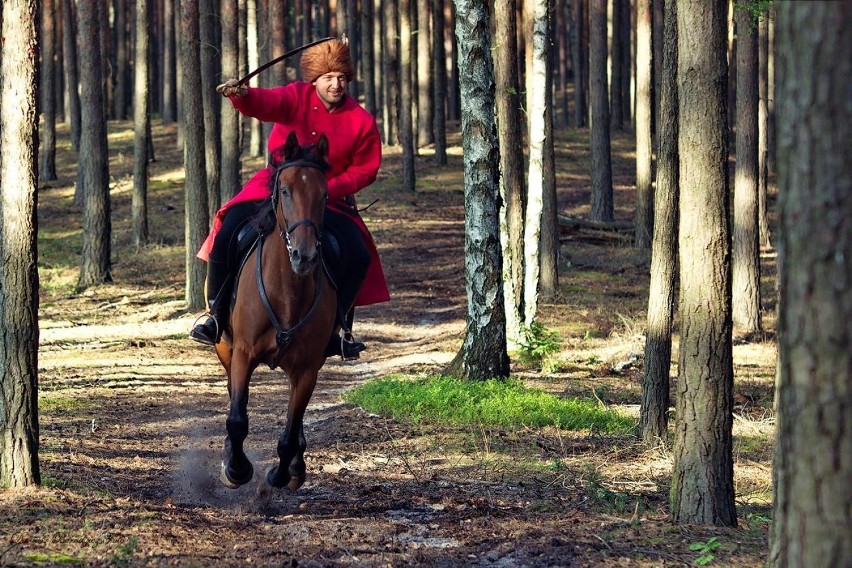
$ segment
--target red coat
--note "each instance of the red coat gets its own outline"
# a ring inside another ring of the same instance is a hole
[[[345,211],[352,209],[342,201],[346,196],[354,194],[375,181],[381,161],[381,142],[377,126],[372,116],[348,95],[342,105],[329,113],[318,97],[314,85],[302,82],[294,82],[286,86],[269,89],[248,87],[248,95],[238,98],[231,98],[234,107],[244,115],[274,124],[268,142],[269,152],[283,146],[290,131],[295,131],[301,144],[315,143],[321,134],[325,134],[329,143],[329,162],[332,168],[326,175],[328,182],[328,207]],[[371,261],[365,281],[356,298],[355,305],[362,306],[390,300],[389,292],[379,256],[370,232],[359,215],[355,219],[371,256]],[[246,201],[270,198],[269,180],[271,172],[269,168],[263,168],[252,177],[242,190],[219,210],[214,220],[212,230],[196,256],[207,261],[215,236],[221,227],[225,213],[232,204]]]

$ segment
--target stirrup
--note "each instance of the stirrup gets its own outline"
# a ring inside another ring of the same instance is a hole
[[[189,333],[189,338],[205,345],[215,345],[221,339],[221,329],[217,318],[212,312],[206,312],[198,317]],[[209,332],[209,326],[207,320],[202,325],[200,322],[203,318],[207,318],[213,322],[213,329],[212,340]]]
[[[366,345],[362,342],[355,341],[352,331],[346,330],[340,335],[340,341],[341,359],[344,361],[355,360],[360,358],[360,352],[366,350]]]

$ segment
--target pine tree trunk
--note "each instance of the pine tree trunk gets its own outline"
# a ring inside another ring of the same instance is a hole
[[[399,142],[402,148],[402,188],[412,194],[415,190],[415,179],[414,164],[415,156],[412,108],[413,103],[412,42],[412,31],[410,13],[410,0],[399,0],[400,25],[399,38],[399,64],[398,72],[400,79],[400,107]]]
[[[623,86],[622,73],[629,72],[623,68],[624,59],[622,50],[628,47],[622,41],[621,28],[624,8],[622,0],[612,0],[612,27],[610,56],[611,60],[610,94],[609,99],[611,107],[611,122],[612,128],[619,131],[624,129],[623,99],[621,90]]]
[[[435,143],[435,153],[434,160],[436,164],[443,165],[447,163],[446,115],[447,86],[446,65],[446,54],[444,42],[445,29],[444,8],[444,0],[432,0],[433,36],[433,55],[432,59],[433,69],[434,102],[433,115],[433,132]]]
[[[181,59],[183,96],[181,125],[184,135],[185,205],[185,247],[186,285],[185,296],[189,309],[197,310],[205,307],[204,286],[206,272],[204,263],[197,259],[196,254],[208,233],[208,214],[204,135],[203,106],[198,94],[201,89],[201,70],[199,46],[200,37],[198,0],[181,0]]]
[[[0,478],[0,488],[21,487],[40,483],[38,400],[38,310],[37,231],[36,221],[38,128],[37,101],[38,6],[35,0],[4,0],[0,17],[0,34],[4,39],[0,46],[0,130],[3,134],[3,143],[0,147],[0,196],[3,205],[0,209],[0,248],[3,252],[3,269],[0,273],[0,367],[3,371],[0,381]]]
[[[127,21],[127,9],[125,0],[115,0],[113,14],[114,20],[115,56],[115,88],[113,101],[113,117],[118,120],[124,120],[128,118],[128,99],[130,95],[128,87],[129,80],[129,69]]]
[[[74,151],[79,150],[81,114],[79,92],[77,45],[76,38],[75,13],[74,4],[69,0],[62,0],[63,4],[62,16],[63,36],[63,50],[65,81],[68,98],[68,108],[66,114],[67,120],[70,124],[71,144]]]
[[[726,115],[725,9],[718,3],[709,4],[704,0],[682,0],[677,7],[678,40],[678,67],[680,183],[679,251],[680,267],[680,353],[675,416],[674,463],[670,500],[670,512],[673,522],[735,526],[732,443],[733,379],[731,331],[729,202],[726,169],[728,146]]]
[[[732,316],[735,329],[740,333],[753,334],[761,330],[760,305],[760,287],[758,209],[758,161],[757,150],[758,124],[757,39],[749,11],[742,9],[736,11],[738,35],[737,44],[737,54],[736,164],[734,187],[732,273]]]
[[[242,187],[240,172],[241,168],[240,125],[239,113],[234,110],[230,104],[220,104],[221,145],[220,198],[221,204],[226,202]],[[239,70],[238,57],[239,53],[238,34],[238,9],[237,0],[219,0],[222,30],[222,72],[221,76],[230,78],[239,76]]]
[[[652,149],[652,119],[653,107],[652,84],[653,61],[652,42],[652,17],[651,0],[637,0],[636,95],[635,127],[636,145],[636,194],[635,229],[635,247],[645,249],[650,248],[653,229]]]
[[[84,196],[83,243],[81,261],[81,271],[77,286],[81,289],[97,284],[111,281],[111,208],[109,188],[108,155],[105,108],[103,95],[102,68],[100,45],[101,32],[97,15],[99,0],[80,0],[78,4],[81,94],[81,122],[82,129],[78,165],[77,182]]]
[[[57,180],[56,167],[56,73],[54,59],[56,48],[56,28],[54,0],[43,0],[42,10],[41,65],[41,83],[40,88],[42,104],[42,122],[43,126],[40,138],[39,180],[43,182]]]
[[[852,153],[849,126],[852,122],[852,107],[849,102],[852,61],[849,56],[852,5],[845,2],[783,2],[777,4],[777,66],[778,180],[780,215],[779,270],[779,359],[776,389],[777,418],[774,473],[774,498],[769,566],[852,566],[852,542],[849,531],[852,521],[852,350],[852,229],[852,174],[847,159]]]
[[[759,94],[758,109],[758,211],[759,241],[762,247],[771,247],[767,202],[768,194],[768,138],[769,134],[768,105],[769,88],[768,83],[768,29],[769,14],[760,19],[758,30],[758,90]]]
[[[383,112],[383,126],[384,140],[387,145],[396,145],[399,126],[400,93],[399,84],[400,78],[398,68],[398,22],[397,18],[398,6],[397,0],[388,0],[383,3],[384,31],[383,72],[385,90]]]
[[[216,0],[200,0],[200,36],[201,88],[200,92],[203,105],[204,143],[209,215],[212,220],[220,206],[222,193],[220,179],[221,153],[221,106],[222,98],[214,91],[221,73],[220,45],[218,41],[219,17],[218,12],[215,8]]]
[[[163,18],[164,22],[163,31],[163,66],[162,119],[164,123],[169,124],[174,122],[178,119],[177,110],[177,94],[178,90],[176,62],[177,58],[177,52],[175,20],[175,3],[180,0],[163,0]]]
[[[590,220],[600,222],[610,222],[614,220],[611,154],[610,141],[610,125],[609,102],[607,91],[607,0],[592,0],[590,6],[590,96],[592,113],[591,134],[592,173],[591,205]]]
[[[672,339],[677,269],[679,182],[677,64],[677,3],[673,1],[666,4],[664,19],[664,38],[660,101],[659,148],[655,198],[655,221],[652,250],[647,327],[640,413],[640,424],[643,439],[648,445],[666,441],[670,400],[670,383]]]
[[[523,276],[524,272],[523,243],[523,231],[525,203],[523,153],[517,150],[522,147],[522,125],[517,66],[517,29],[515,0],[497,0],[494,4],[495,28],[495,48],[496,109],[501,170],[500,180],[502,197],[504,205],[501,209],[501,238],[503,261],[504,299],[506,310],[507,336],[510,343],[518,344],[522,338],[523,312]]]
[[[147,201],[148,179],[148,146],[150,142],[150,82],[148,62],[150,53],[149,44],[149,23],[151,14],[149,0],[136,0],[136,41],[134,63],[134,99],[133,103],[134,115],[134,177],[132,201],[132,222],[134,243],[137,248],[148,243],[148,214]]]
[[[465,282],[468,301],[467,331],[461,350],[449,370],[453,375],[476,380],[508,377],[509,361],[506,349],[506,331],[503,301],[499,228],[499,152],[494,113],[494,84],[489,36],[488,5],[485,0],[457,0],[456,35],[458,39],[462,114],[462,140],[464,153],[465,187]]]
[[[580,128],[587,127],[587,107],[585,83],[584,84],[585,69],[588,63],[583,57],[584,50],[583,45],[583,38],[585,34],[586,23],[585,12],[583,8],[583,0],[572,0],[573,13],[571,34],[572,42],[572,53],[574,72],[574,105],[575,127]]]
[[[429,0],[417,0],[417,29],[416,33],[417,51],[417,62],[418,96],[417,107],[418,111],[417,146],[423,147],[433,142],[432,129],[433,101],[432,97],[433,93],[430,85],[432,77],[431,72],[431,38],[430,21],[431,13]]]

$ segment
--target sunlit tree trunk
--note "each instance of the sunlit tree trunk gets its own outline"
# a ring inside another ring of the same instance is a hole
[[[611,18],[612,26],[610,58],[611,62],[610,93],[609,100],[611,107],[611,125],[614,130],[624,130],[624,119],[622,90],[623,86],[622,74],[630,71],[623,68],[624,59],[622,51],[630,47],[622,42],[623,36],[620,31],[624,14],[624,2],[620,0],[611,0],[613,10]]]
[[[178,118],[177,113],[177,71],[176,67],[177,51],[175,28],[175,5],[180,0],[163,0],[163,34],[162,43],[163,47],[162,62],[163,85],[162,98],[162,121],[167,124],[175,122]]]
[[[39,181],[52,181],[57,179],[56,168],[56,74],[54,58],[56,50],[56,13],[54,0],[43,0],[41,15],[42,28],[41,41],[41,83],[40,90],[42,105],[42,130],[40,144]]]
[[[399,142],[402,148],[402,187],[409,192],[415,192],[415,180],[414,163],[415,159],[414,130],[412,111],[413,99],[412,56],[412,31],[410,13],[410,0],[399,0],[400,25],[399,42],[400,48],[399,53],[400,101]]]
[[[78,165],[77,182],[84,195],[83,245],[81,259],[81,270],[77,286],[82,289],[92,285],[111,281],[111,206],[109,188],[108,153],[105,108],[101,78],[102,64],[99,43],[101,34],[97,14],[99,0],[80,0],[78,4],[79,30],[82,129]]]
[[[38,140],[37,91],[37,41],[38,9],[36,0],[4,0],[0,13],[0,75],[0,130],[3,134],[3,143],[0,147],[0,250],[3,254],[3,269],[0,274],[0,425],[0,487],[21,487],[40,483],[38,400],[38,336],[37,205],[37,154]]]
[[[447,163],[446,113],[447,87],[446,62],[446,54],[444,42],[445,27],[444,8],[444,0],[432,0],[433,42],[434,53],[432,58],[433,72],[434,105],[433,112],[433,131],[435,146],[435,155],[434,159],[436,164],[442,165]]]
[[[206,272],[204,263],[195,257],[208,231],[208,211],[205,161],[203,107],[198,93],[201,89],[199,10],[198,0],[181,0],[181,57],[183,97],[181,123],[184,134],[185,204],[185,261],[186,281],[185,298],[190,309],[196,310],[205,308],[204,287]]]
[[[677,4],[678,56],[680,217],[679,222],[680,296],[680,332],[673,470],[670,499],[670,515],[674,522],[735,526],[732,444],[733,380],[731,331],[729,202],[726,169],[728,146],[726,114],[726,74],[724,5],[703,0],[679,0]]]
[[[852,154],[850,90],[852,67],[848,49],[852,43],[852,4],[845,2],[781,2],[777,4],[777,104],[778,182],[780,211],[779,274],[780,297],[778,322],[779,352],[776,392],[777,417],[774,471],[774,498],[769,565],[776,567],[801,566],[852,566],[852,490],[852,349],[852,175],[847,158]]]
[[[464,153],[465,207],[465,281],[468,304],[466,335],[459,353],[447,369],[451,375],[478,380],[509,376],[509,361],[506,349],[506,326],[503,302],[501,254],[499,231],[499,153],[494,112],[494,84],[488,21],[488,3],[484,0],[457,0],[456,35],[458,39],[462,116],[462,141]]]
[[[148,177],[148,146],[150,142],[150,80],[148,63],[150,54],[149,32],[150,10],[149,0],[136,0],[136,37],[134,69],[134,98],[133,102],[134,116],[134,172],[132,202],[132,216],[133,238],[136,247],[140,247],[148,243],[148,209],[147,205]]]
[[[524,255],[523,244],[525,197],[523,152],[517,150],[523,146],[520,91],[517,66],[518,55],[517,40],[516,0],[497,0],[494,4],[495,26],[495,56],[496,106],[501,172],[500,180],[501,194],[504,205],[501,209],[501,238],[503,261],[504,298],[506,310],[507,337],[510,343],[517,345],[523,337],[524,316],[523,311]]]
[[[762,247],[771,247],[767,202],[768,198],[768,138],[769,134],[768,105],[769,88],[768,83],[768,42],[769,14],[765,14],[759,21],[758,30],[758,90],[759,94],[758,109],[758,210],[759,241]]]
[[[430,0],[417,0],[417,26],[416,35],[417,51],[418,111],[417,146],[422,147],[430,144],[433,140],[432,132],[433,94],[431,87],[432,74],[431,51],[432,36],[430,26],[431,13]]]
[[[758,159],[757,152],[758,122],[757,39],[750,11],[741,9],[736,11],[738,35],[736,57],[737,61],[736,160],[734,191],[732,273],[732,313],[733,323],[738,332],[749,334],[757,332],[761,329],[760,307],[760,285],[758,213]]]
[[[399,126],[400,90],[398,64],[398,0],[388,0],[383,3],[384,37],[383,61],[382,65],[385,89],[383,112],[383,139],[387,145],[396,145]]]
[[[664,38],[660,100],[659,149],[655,198],[655,218],[652,251],[645,351],[640,412],[640,424],[643,440],[650,445],[666,441],[670,400],[670,383],[672,338],[677,270],[679,177],[678,133],[677,54],[678,31],[677,26],[677,1],[666,2],[664,18]]]
[[[220,202],[225,203],[242,187],[240,172],[241,167],[240,128],[239,114],[234,111],[230,104],[221,104],[220,109],[221,139]],[[237,0],[219,0],[220,4],[222,35],[222,77],[232,78],[239,76],[238,10]]]
[[[248,68],[255,71],[260,65],[260,49],[259,45],[261,40],[259,32],[259,22],[258,17],[260,13],[259,4],[258,0],[247,0],[247,48]],[[260,121],[253,119],[247,119],[249,123],[249,143],[248,154],[252,157],[256,157],[263,156],[265,151],[265,142],[263,139],[263,131]],[[260,85],[257,77],[253,77],[248,84],[254,88]]]
[[[652,85],[653,60],[652,43],[652,19],[651,0],[637,0],[636,61],[636,100],[635,123],[636,153],[636,189],[635,232],[635,246],[641,249],[650,248],[653,228],[652,150],[652,118],[653,108]]]

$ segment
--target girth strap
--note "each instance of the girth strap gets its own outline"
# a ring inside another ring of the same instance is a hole
[[[278,352],[274,359],[269,363],[270,369],[275,369],[284,352],[291,343],[296,332],[310,320],[317,308],[322,289],[322,278],[317,278],[314,298],[310,309],[306,315],[290,329],[285,329],[281,324],[271,304],[263,283],[262,270],[262,255],[265,236],[261,235],[258,240],[257,251],[256,283],[262,304],[276,332],[276,343],[278,347]]]

